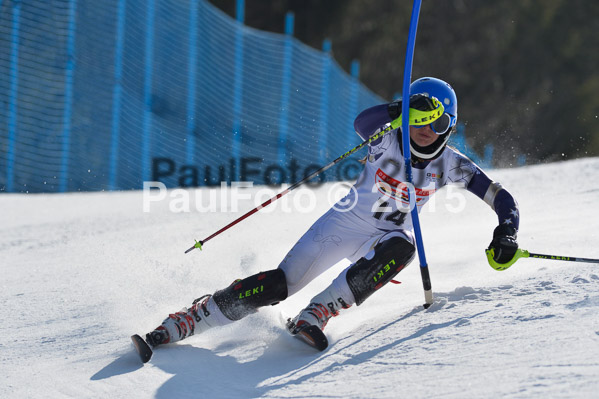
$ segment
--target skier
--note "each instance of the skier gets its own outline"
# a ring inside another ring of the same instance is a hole
[[[401,143],[401,127],[370,143],[364,168],[349,194],[315,222],[289,252],[276,269],[262,272],[235,282],[223,289],[196,299],[190,308],[170,315],[154,330],[146,335],[146,341],[151,347],[176,342],[198,333],[242,319],[264,306],[276,304],[299,291],[315,278],[342,259],[347,258],[352,262],[326,289],[311,299],[307,307],[287,323],[288,331],[321,350],[327,347],[327,341],[322,331],[329,320],[354,304],[360,305],[410,263],[414,257],[415,247],[411,221]],[[516,201],[499,183],[493,181],[467,157],[447,145],[448,139],[455,130],[458,116],[456,93],[449,84],[439,79],[427,77],[414,81],[410,87],[410,119],[413,111],[429,117],[435,121],[425,126],[410,126],[410,145],[417,206],[419,210],[435,191],[448,184],[458,184],[485,201],[496,213],[499,220],[489,247],[494,249],[494,260],[503,265],[512,259],[518,247],[516,237],[519,221],[519,213]],[[359,114],[354,123],[357,134],[366,141],[401,116],[401,100],[368,108]]]

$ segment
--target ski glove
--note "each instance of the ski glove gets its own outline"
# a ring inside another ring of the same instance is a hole
[[[500,264],[505,264],[512,260],[518,249],[518,245],[516,237],[517,233],[516,229],[507,225],[503,224],[496,227],[493,233],[493,239],[489,245],[489,249],[494,249],[494,253],[493,260]]]
[[[436,107],[431,98],[422,94],[415,94],[410,97],[410,108],[416,109],[422,111],[433,111]],[[401,115],[402,109],[402,100],[397,100],[387,105],[387,109],[389,117],[393,120],[397,119]]]

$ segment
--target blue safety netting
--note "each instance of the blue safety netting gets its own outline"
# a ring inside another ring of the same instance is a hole
[[[141,189],[144,181],[159,180],[169,187],[214,185],[224,181],[248,180],[258,184],[296,181],[359,143],[359,138],[353,131],[353,119],[360,110],[384,101],[339,67],[329,54],[306,46],[291,36],[252,29],[233,19],[204,0],[108,0],[99,2],[68,0],[34,1],[0,0],[0,192],[53,192],[87,190]],[[326,180],[355,178],[355,171],[348,166],[327,171]]]

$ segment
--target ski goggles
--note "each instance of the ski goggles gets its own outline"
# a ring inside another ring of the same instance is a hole
[[[441,135],[446,133],[456,124],[457,118],[447,113],[443,113],[442,115],[432,122],[433,123],[428,124],[431,128],[437,135]],[[421,128],[428,125],[412,125],[416,128]]]
[[[438,101],[435,97],[431,97],[434,108],[428,111],[424,111],[417,109],[413,108],[409,108],[409,125],[412,126],[420,127],[428,125],[432,123],[442,116],[444,115],[444,108],[440,101]],[[396,119],[391,122],[392,128],[396,129],[400,127],[402,123],[402,114]]]

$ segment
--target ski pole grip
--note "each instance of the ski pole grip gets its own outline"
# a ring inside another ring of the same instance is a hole
[[[515,262],[521,258],[528,258],[530,255],[527,250],[518,249],[511,260],[505,263],[499,263],[494,260],[494,248],[490,248],[485,250],[488,262],[491,267],[496,270],[501,271],[505,270],[512,266]]]

